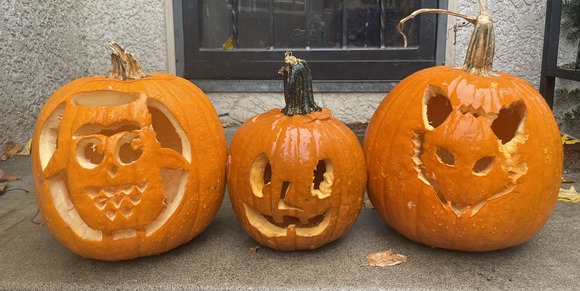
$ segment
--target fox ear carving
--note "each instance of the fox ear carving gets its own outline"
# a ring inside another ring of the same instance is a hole
[[[432,130],[440,126],[447,118],[451,113],[453,108],[449,99],[445,92],[442,89],[432,85],[429,85],[426,90],[423,99],[423,117],[425,124],[425,128]]]

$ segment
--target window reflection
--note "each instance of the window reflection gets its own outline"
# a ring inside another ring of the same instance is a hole
[[[203,4],[203,47],[208,48],[222,48],[222,44],[230,37],[235,37],[234,47],[238,49],[302,48],[376,48],[384,46],[400,46],[402,42],[396,31],[396,25],[400,19],[420,7],[420,0],[259,0],[235,0],[213,1],[205,0]],[[413,24],[409,23],[407,31],[410,46],[417,42],[418,32],[412,29]]]

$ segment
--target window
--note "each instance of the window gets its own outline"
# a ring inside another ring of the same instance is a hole
[[[354,90],[349,84],[378,84],[382,81],[398,81],[418,70],[441,63],[444,55],[445,16],[425,14],[407,22],[405,31],[409,40],[408,49],[402,49],[402,39],[395,30],[399,20],[419,8],[446,8],[447,1],[435,0],[211,0],[174,0],[174,13],[176,32],[177,72],[186,78],[195,80],[196,84],[226,84],[222,80],[249,80],[251,85],[245,91],[258,91],[271,89],[269,80],[280,83],[277,71],[282,65],[284,53],[289,50],[296,56],[308,61],[312,70],[315,88],[326,85],[331,90],[339,89]],[[238,83],[232,90],[243,90]]]

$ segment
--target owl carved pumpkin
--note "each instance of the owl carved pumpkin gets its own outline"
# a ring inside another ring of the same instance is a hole
[[[106,78],[99,76],[78,79],[60,88],[48,99],[39,116],[35,130],[33,146],[33,168],[38,205],[47,226],[59,241],[74,252],[84,257],[105,260],[120,260],[162,253],[189,241],[207,227],[215,215],[222,201],[225,185],[225,162],[226,152],[225,135],[215,111],[202,91],[186,80],[167,74],[159,73],[143,74],[135,58],[113,43],[113,68]]]
[[[385,98],[371,119],[364,142],[364,148],[369,176],[368,188],[370,200],[383,219],[398,232],[415,241],[436,247],[469,251],[489,251],[517,245],[531,238],[545,225],[555,205],[562,173],[563,152],[558,128],[552,113],[540,94],[526,81],[505,73],[491,72],[494,49],[493,23],[480,0],[481,14],[477,17],[462,16],[475,25],[464,66],[459,68],[439,66],[419,71],[400,82]],[[423,10],[412,14],[409,19],[423,12],[449,12],[438,10]]]
[[[310,71],[305,61],[287,54],[285,67],[281,71],[285,76],[285,90],[286,108],[274,109],[251,118],[238,129],[231,144],[228,162],[228,189],[234,211],[244,230],[260,244],[278,250],[295,250],[314,249],[333,241],[347,233],[359,214],[365,192],[366,174],[363,153],[359,141],[349,128],[333,117],[330,110],[318,107],[313,101]]]

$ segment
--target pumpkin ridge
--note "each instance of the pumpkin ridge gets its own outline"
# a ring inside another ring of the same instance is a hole
[[[377,130],[384,127],[384,122],[388,122],[397,124],[402,120],[408,117],[404,115],[400,115],[394,120],[389,120],[385,118],[391,111],[392,107],[394,111],[398,107],[398,112],[407,112],[409,107],[413,106],[414,102],[421,102],[421,99],[415,100],[412,98],[406,98],[404,106],[400,105],[399,100],[389,99],[390,96],[394,96],[400,92],[406,91],[409,88],[421,88],[427,85],[427,82],[419,84],[408,79],[405,83],[403,87],[399,87],[400,89],[394,92],[392,91],[385,97],[387,102],[385,105],[389,105],[384,110],[380,110],[378,115],[375,113],[376,116],[380,116],[382,117],[376,126]],[[429,75],[430,73],[438,68],[444,68],[441,66],[438,67],[430,68],[423,70],[411,75],[420,78],[425,75]],[[381,209],[388,209],[387,200],[388,199],[372,194],[368,196],[371,198],[371,202],[380,197]],[[394,140],[388,143],[384,149],[383,153],[389,153],[389,159],[391,155],[392,148],[396,141]],[[369,167],[374,164],[373,168],[378,165],[379,161],[368,155]],[[367,152],[374,152],[375,145],[373,141],[372,148],[367,148]],[[390,134],[393,136],[397,136],[400,130],[396,128],[396,131]],[[385,182],[379,188],[386,188]],[[371,118],[371,124],[374,122]],[[446,69],[449,67],[443,67]],[[452,73],[452,70],[448,71]],[[387,165],[381,165],[382,167]]]
[[[361,145],[357,137],[349,128],[340,121],[334,118],[332,125],[337,133],[338,131],[341,136],[340,141],[348,145],[340,148],[339,156],[358,155],[362,157],[363,164],[361,168],[362,172],[358,175],[365,175],[365,181],[367,176],[366,171],[366,165],[364,162],[364,155],[361,148],[359,153],[354,153],[346,149],[351,148]],[[341,190],[345,187],[341,186],[340,205],[342,206],[345,200],[350,200],[350,196],[359,195],[356,199],[352,198],[354,202],[355,208],[361,209],[364,198],[365,192],[363,189],[362,195],[353,191],[352,193],[345,193]],[[338,223],[332,234],[333,239],[346,235],[349,230],[350,230],[360,214],[360,210],[355,216],[347,220],[350,222],[345,225],[343,225],[342,234],[337,234]],[[336,215],[336,219],[341,220],[344,213],[338,212]],[[352,165],[347,168],[358,166],[356,164]],[[354,176],[358,177],[357,173],[352,172]],[[336,148],[332,149],[336,151]],[[345,168],[343,164],[343,169]]]

